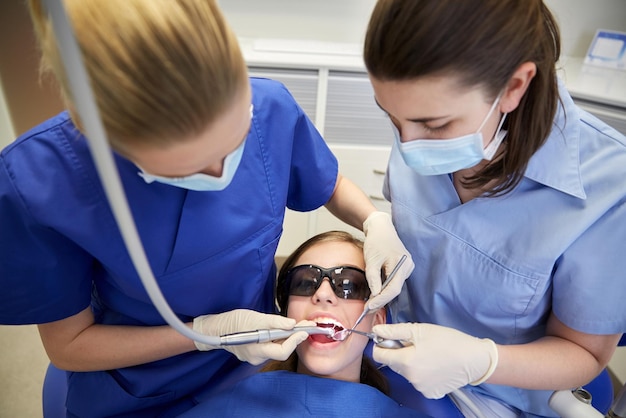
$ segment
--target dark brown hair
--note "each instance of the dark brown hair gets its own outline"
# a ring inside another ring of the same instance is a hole
[[[276,305],[282,315],[286,316],[289,297],[287,293],[283,291],[286,275],[289,270],[294,267],[297,260],[310,248],[322,242],[343,242],[351,244],[363,251],[363,241],[344,231],[328,231],[314,236],[303,243],[293,252],[289,255],[281,267],[278,276],[276,286]],[[373,387],[385,394],[389,396],[389,386],[385,377],[366,356],[363,356],[361,365],[360,382]],[[285,361],[269,361],[261,370],[261,372],[282,370],[297,372],[298,357],[296,351]]]
[[[542,0],[379,0],[371,16],[364,45],[364,59],[369,74],[380,81],[405,81],[427,76],[455,76],[463,87],[483,87],[493,100],[503,90],[516,70],[525,62],[535,62],[537,71],[518,107],[508,115],[505,127],[508,131],[505,152],[473,176],[465,179],[465,187],[482,188],[493,181],[485,195],[499,195],[511,191],[521,180],[531,156],[543,145],[551,130],[559,99],[556,72],[556,62],[560,55],[560,38],[558,26],[553,16]]]

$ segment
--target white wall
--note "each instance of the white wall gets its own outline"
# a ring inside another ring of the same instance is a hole
[[[363,41],[368,19],[377,0],[258,0],[220,0],[220,5],[238,36],[249,38],[284,38],[342,42],[359,43]],[[546,4],[553,10],[561,27],[563,54],[573,56],[584,56],[596,30],[603,29],[626,31],[626,0],[546,0]]]
[[[288,0],[219,0],[220,5],[238,36],[254,38],[284,38],[357,43],[363,42],[365,32],[369,16],[375,4],[376,0]]]
[[[606,29],[626,32],[626,0],[544,0],[555,14],[561,28],[562,42],[562,54],[572,56],[585,56],[589,46],[597,29]]]
[[[2,89],[2,85],[0,82],[0,149],[4,148],[7,145],[15,139],[14,131],[3,91]]]

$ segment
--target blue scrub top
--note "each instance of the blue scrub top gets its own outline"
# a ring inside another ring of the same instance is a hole
[[[251,79],[254,113],[242,160],[230,186],[222,191],[208,192],[190,191],[156,182],[148,184],[138,175],[139,169],[131,162],[115,154],[122,182],[151,266],[165,298],[182,321],[191,321],[195,316],[244,308],[273,313],[274,255],[281,234],[285,207],[300,211],[310,211],[326,203],[332,195],[338,174],[338,163],[321,136],[282,84],[264,79]],[[92,305],[98,323],[152,326],[165,323],[149,299],[127,253],[87,147],[87,142],[65,112],[25,133],[0,153],[0,286],[0,324],[26,324],[52,322],[75,314]],[[70,373],[68,401],[69,412],[81,416],[154,416],[154,412],[193,396],[194,392],[221,379],[240,363],[223,349],[209,352],[193,352],[141,366],[96,373]]]
[[[462,205],[449,176],[420,176],[405,164],[396,146],[392,150],[384,193],[392,203],[393,219],[402,240],[413,256],[415,268],[398,300],[390,306],[393,322],[427,322],[453,327],[477,337],[490,338],[499,344],[522,344],[544,337],[547,317],[551,311],[566,325],[581,332],[592,334],[613,334],[626,332],[626,294],[624,245],[626,239],[626,140],[623,135],[577,107],[561,83],[560,94],[562,103],[555,118],[554,127],[547,141],[531,159],[521,183],[510,194],[494,198],[477,198]],[[551,392],[523,390],[509,387],[484,384],[474,390],[500,399],[532,416],[555,416],[547,403]]]

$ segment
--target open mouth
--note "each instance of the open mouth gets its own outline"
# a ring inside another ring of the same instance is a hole
[[[334,332],[336,333],[344,330],[344,325],[335,320],[330,318],[319,318],[315,319],[317,327],[326,328],[333,328]],[[312,335],[309,337],[318,342],[325,343],[335,342],[336,340],[330,336],[324,335]]]

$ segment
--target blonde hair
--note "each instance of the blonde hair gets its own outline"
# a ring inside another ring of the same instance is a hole
[[[81,49],[103,122],[114,147],[132,143],[165,146],[205,130],[243,92],[247,82],[246,66],[237,41],[214,0],[63,0]],[[71,94],[50,21],[40,0],[29,0],[31,15],[42,53],[41,72],[51,71],[59,82],[61,91],[71,112],[72,104]],[[74,122],[79,126],[79,122],[73,113]]]

